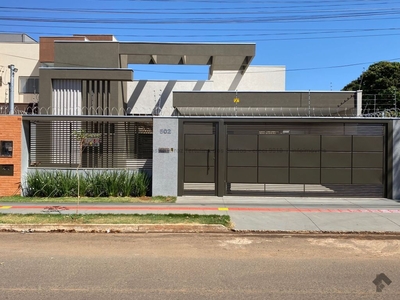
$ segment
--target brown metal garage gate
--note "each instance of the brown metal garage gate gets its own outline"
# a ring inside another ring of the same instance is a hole
[[[183,144],[184,150],[180,168],[182,184],[180,190],[182,195],[201,194],[218,195],[218,186],[223,186],[223,194],[240,195],[290,196],[363,197],[385,197],[385,161],[386,125],[369,123],[319,122],[284,123],[260,122],[220,122],[203,123],[197,122],[183,122]]]

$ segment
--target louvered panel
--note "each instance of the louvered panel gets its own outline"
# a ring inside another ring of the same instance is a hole
[[[82,86],[80,80],[53,80],[53,100],[52,98],[53,115],[81,115],[82,97]]]
[[[128,159],[126,162],[126,168],[129,169],[139,169],[152,170],[152,159]]]
[[[39,121],[41,122],[31,123],[30,148],[30,162],[31,166],[51,167],[77,167],[80,162],[82,168],[140,168],[151,169],[151,163],[153,152],[153,145],[152,141],[153,135],[152,122],[98,122],[70,121]],[[100,143],[84,147],[81,153],[78,139],[73,134],[78,130],[83,130],[87,133],[98,134]]]

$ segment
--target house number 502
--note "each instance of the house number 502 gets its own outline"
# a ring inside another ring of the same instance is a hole
[[[171,129],[160,129],[160,134],[171,134]]]

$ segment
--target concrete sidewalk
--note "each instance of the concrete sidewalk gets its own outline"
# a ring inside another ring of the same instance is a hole
[[[160,204],[81,204],[78,212],[83,214],[92,213],[109,213],[138,214],[157,213],[226,214],[230,216],[236,231],[277,231],[336,232],[400,232],[400,203],[396,201],[382,198],[280,198],[250,197],[238,197],[230,196],[222,197],[187,196],[178,198],[176,203]],[[76,212],[76,204],[71,204],[0,203],[0,213],[54,213],[71,214]]]
[[[225,212],[230,216],[236,230],[283,231],[339,232],[400,232],[400,203],[394,200],[382,198],[291,198],[287,197],[279,198],[241,197],[227,196],[225,197],[179,197],[177,203],[181,204],[218,205],[229,209]]]

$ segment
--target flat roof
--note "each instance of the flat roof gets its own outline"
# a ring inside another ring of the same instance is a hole
[[[36,43],[38,42],[28,35],[24,33],[0,33],[0,42],[11,43]]]
[[[93,45],[97,45],[100,50],[101,44],[110,43],[118,43],[118,55],[125,56],[128,64],[152,64],[175,65],[210,65],[210,74],[214,70],[237,70],[244,73],[250,64],[255,55],[255,43],[191,43],[137,42],[105,41],[78,41],[56,40],[55,43],[62,43],[75,44],[79,45],[80,51],[85,51],[85,45],[93,51]]]

